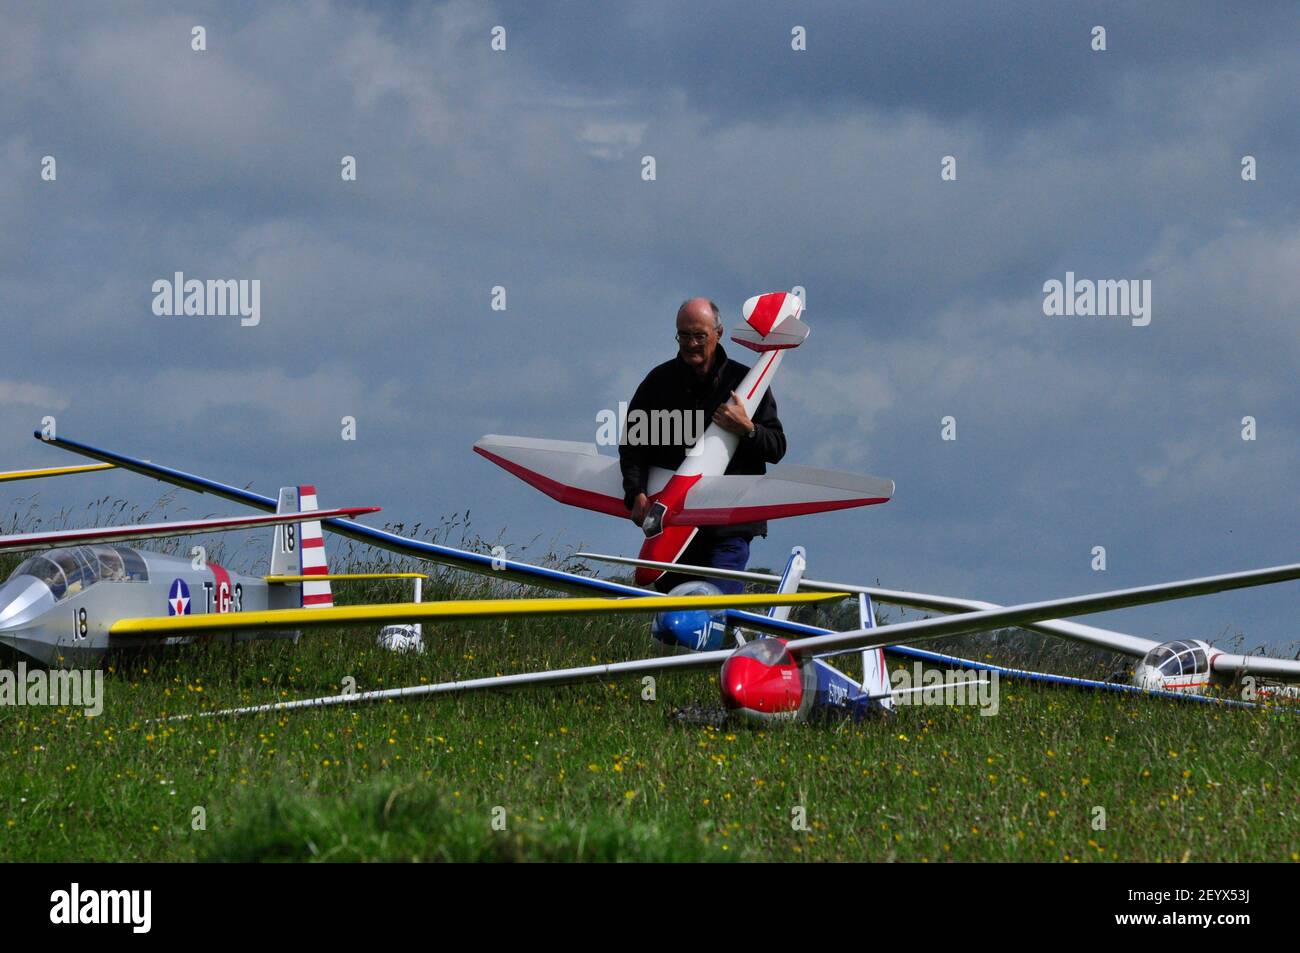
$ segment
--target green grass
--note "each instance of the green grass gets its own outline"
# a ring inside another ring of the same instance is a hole
[[[652,649],[644,624],[621,619],[501,621],[426,629],[427,655],[399,658],[375,648],[371,630],[309,636],[299,645],[260,643],[188,647],[169,657],[116,666],[107,674],[105,712],[96,719],[62,708],[0,708],[0,858],[7,860],[1011,860],[1296,860],[1300,849],[1300,776],[1295,715],[1233,711],[1003,683],[1000,713],[988,718],[969,708],[915,707],[868,722],[712,729],[679,724],[667,714],[674,705],[718,706],[715,673],[664,676],[654,701],[642,701],[640,681],[221,719],[150,723],[161,715],[338,692],[349,675],[364,689],[642,656]],[[807,831],[791,827],[795,807],[806,812]],[[1093,830],[1095,807],[1105,808],[1106,830]],[[505,830],[493,830],[493,808],[504,808]],[[205,812],[206,830],[194,830],[195,807]],[[483,584],[471,579],[464,594],[480,594]]]

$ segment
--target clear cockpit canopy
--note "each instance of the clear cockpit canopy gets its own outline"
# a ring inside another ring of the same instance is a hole
[[[1204,674],[1209,672],[1209,663],[1204,649],[1195,644],[1181,641],[1173,641],[1160,644],[1151,650],[1143,659],[1142,664],[1155,668],[1163,676],[1174,676]]]
[[[57,601],[70,597],[101,581],[126,582],[148,582],[148,570],[142,557],[135,551],[125,546],[93,545],[51,551],[32,556],[17,567],[11,576],[30,575],[46,583]]]
[[[758,638],[750,641],[736,651],[735,655],[754,659],[765,665],[772,666],[782,665],[789,662],[790,656],[785,644],[781,639],[771,638]]]

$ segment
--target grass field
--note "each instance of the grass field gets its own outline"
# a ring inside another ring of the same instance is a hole
[[[299,644],[194,645],[170,656],[116,664],[106,676],[105,712],[95,719],[67,709],[0,707],[0,859],[12,860],[1004,860],[1123,861],[1300,860],[1300,756],[1296,715],[1228,710],[1003,683],[998,715],[982,717],[975,708],[913,707],[871,721],[719,729],[683,724],[669,716],[675,706],[719,707],[715,673],[663,676],[654,701],[643,700],[640,681],[244,717],[155,723],[161,715],[338,692],[348,676],[361,690],[644,656],[652,643],[642,621],[584,619],[426,627],[427,655],[400,658],[375,647],[373,629],[310,635]],[[405,587],[387,582],[338,586],[338,602],[405,599]],[[432,586],[431,597],[484,595],[484,580],[441,576]]]

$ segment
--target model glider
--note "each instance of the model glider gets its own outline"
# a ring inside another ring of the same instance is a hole
[[[864,625],[859,629],[799,639],[761,638],[744,643],[740,648],[448,682],[228,709],[204,714],[223,715],[322,707],[534,685],[563,685],[666,672],[719,668],[719,687],[726,709],[757,721],[799,720],[834,711],[857,715],[869,710],[873,703],[892,694],[889,690],[874,692],[830,668],[824,657],[846,651],[866,651],[942,637],[1049,620],[1300,579],[1300,564],[1286,565],[964,613],[882,626]]]
[[[729,475],[725,473],[741,439],[716,424],[709,425],[675,472],[652,468],[647,489],[650,504],[642,526],[646,538],[641,551],[642,559],[671,563],[679,559],[701,526],[731,525],[831,511],[886,502],[895,493],[892,480],[791,465],[772,466],[765,475]],[[597,445],[487,434],[474,445],[475,451],[560,502],[627,519],[619,459],[598,454]],[[761,355],[735,392],[751,417],[769,388],[786,350],[800,346],[810,330],[799,318],[803,304],[795,293],[775,292],[750,298],[742,308],[744,322],[732,332],[731,340]],[[635,583],[648,586],[662,575],[664,570],[647,567],[637,568]]]
[[[1300,660],[1223,652],[1199,639],[1156,640],[1070,621],[1050,619],[1027,624],[1022,627],[1137,658],[1131,684],[1138,689],[1202,694],[1212,687],[1224,687],[1245,676],[1289,682],[1300,682]],[[999,609],[996,603],[863,585],[833,583],[803,578],[800,583],[805,590],[860,593],[883,603],[942,613],[965,613]],[[673,564],[673,569],[696,576],[759,583],[781,583],[782,577],[772,574]],[[577,556],[621,565],[640,566],[644,561],[632,558],[580,552]]]

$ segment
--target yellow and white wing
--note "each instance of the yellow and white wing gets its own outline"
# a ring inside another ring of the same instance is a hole
[[[109,631],[112,636],[163,636],[234,630],[319,628],[359,623],[382,624],[408,622],[434,622],[481,618],[642,613],[697,609],[720,609],[812,604],[843,599],[844,593],[800,593],[671,597],[667,596],[621,599],[595,598],[553,598],[464,600],[422,603],[400,603],[304,609],[271,610],[239,613],[129,618],[112,623]]]

